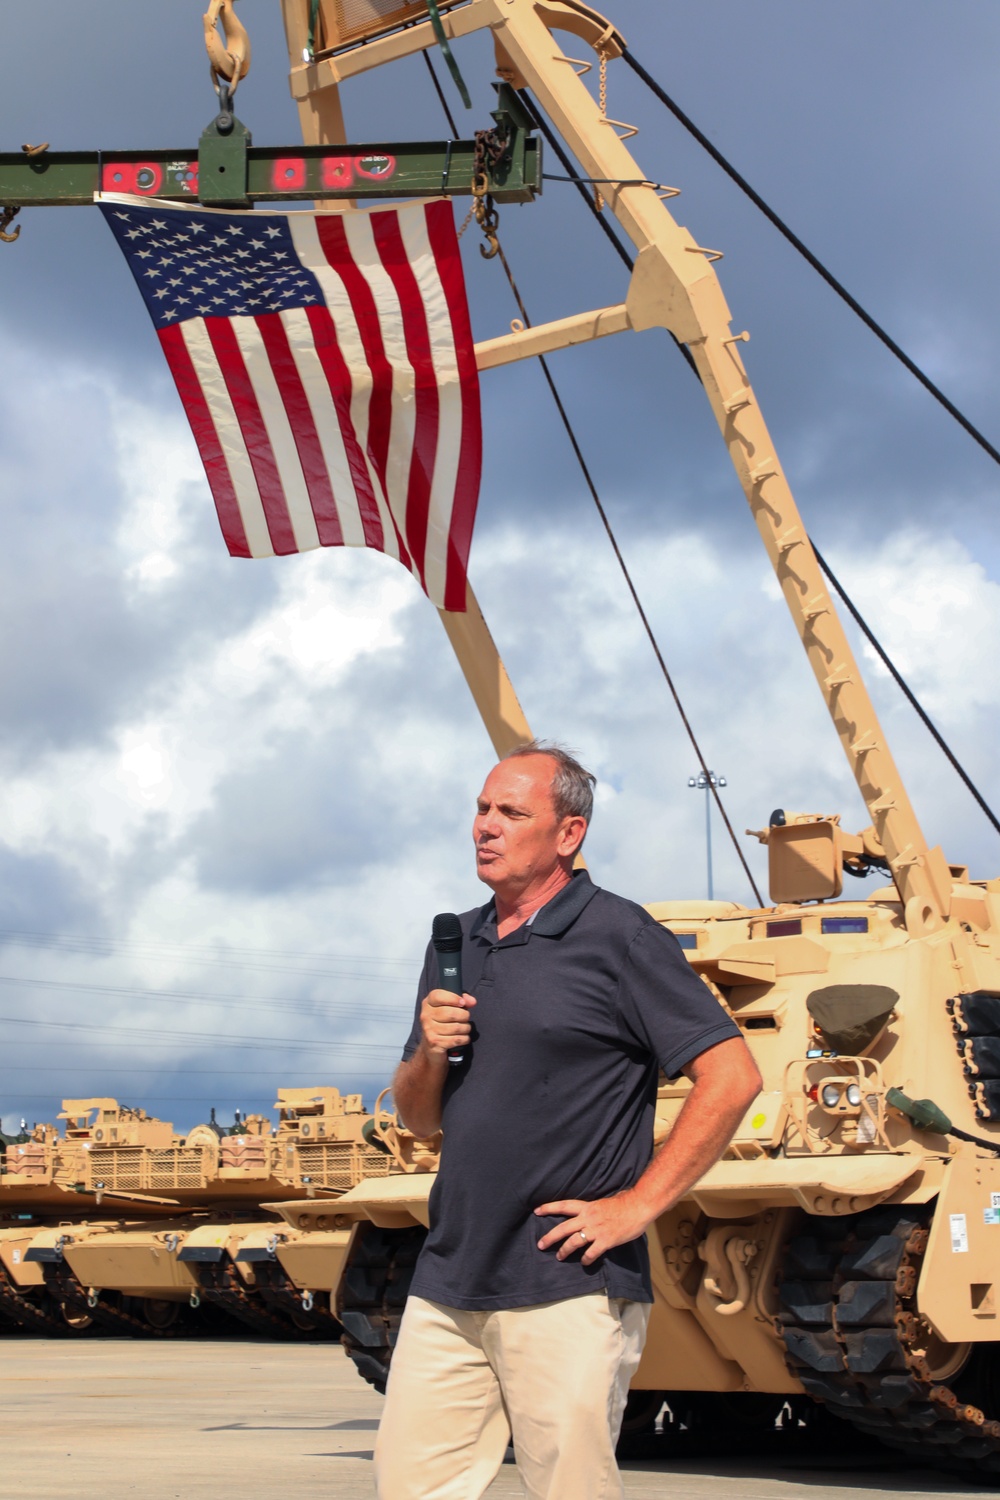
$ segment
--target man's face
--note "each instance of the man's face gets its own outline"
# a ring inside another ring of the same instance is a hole
[[[491,771],[479,796],[473,830],[478,877],[493,889],[515,893],[548,876],[579,844],[581,819],[557,817],[550,792],[556,763],[547,755],[539,754],[501,762]]]

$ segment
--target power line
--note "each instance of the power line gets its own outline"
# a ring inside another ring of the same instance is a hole
[[[239,948],[234,952],[221,952],[218,945],[211,947],[187,944],[90,937],[86,935],[0,929],[0,943],[39,948],[47,952],[80,952],[109,957],[122,952],[140,957],[155,958],[180,956],[198,965],[236,967],[325,978],[354,977],[383,977],[378,975],[342,975],[328,970],[306,970],[254,963],[239,959],[240,952],[254,957],[285,957],[311,961],[322,960],[347,963],[404,966],[411,971],[420,966],[418,960],[355,954],[318,954],[295,951]],[[197,958],[199,954],[211,955],[204,959]]]
[[[227,1034],[172,1031],[160,1028],[129,1027],[7,1016],[0,1016],[0,1024],[4,1025],[58,1030],[72,1032],[126,1033],[136,1038],[153,1038],[165,1042],[200,1044],[211,1042],[224,1043],[227,1047],[254,1050],[265,1048],[289,1051],[306,1050],[340,1051],[346,1048],[367,1050],[384,1050],[391,1044],[359,1042],[338,1038],[288,1039],[277,1036],[264,1037],[243,1035],[235,1040]]]
[[[71,1066],[37,1065],[29,1064],[17,1067],[18,1073],[86,1073],[90,1076],[97,1072],[101,1077],[116,1076],[143,1076],[170,1077],[182,1066],[185,1077],[196,1076],[223,1077],[227,1076],[250,1077],[271,1077],[274,1069],[205,1069],[191,1068],[180,1064],[175,1068],[148,1068],[137,1065],[129,1068],[109,1068],[95,1064],[88,1067]]]
[[[193,1051],[222,1057],[231,1050],[270,1050],[276,1056],[289,1052],[309,1052],[326,1058],[353,1050],[391,1054],[399,1052],[409,1027],[392,1032],[392,1040],[357,1040],[347,1037],[319,1037],[309,1040],[294,1038],[235,1040],[209,1033],[158,1032],[141,1028],[108,1028],[103,1025],[17,1018],[0,1018],[3,1023],[45,1030],[69,1030],[75,1027],[98,1034],[100,1040],[90,1041],[80,1034],[68,1039],[74,1054],[85,1049],[98,1049],[99,1055],[113,1050],[124,1051],[126,1058],[136,1049],[142,1058],[164,1050],[173,1055],[157,1068],[143,1069],[140,1064],[129,1064],[130,1070],[164,1072],[180,1069],[191,1071],[184,1060]],[[45,1049],[44,1055],[48,1056],[54,1043],[51,1039],[12,1038],[4,1037],[4,1055],[16,1048]],[[47,1070],[48,1065],[18,1060],[17,1072]],[[108,1030],[121,1032],[123,1039],[107,1038]],[[87,1070],[102,1064],[94,1061]],[[214,1067],[208,1070],[214,1074],[220,1070]],[[202,1046],[203,1042],[212,1042],[211,1047]]]
[[[161,1079],[171,1076],[173,1069],[168,1067],[156,1068],[58,1068],[51,1064],[31,1064],[16,1067],[16,1074],[30,1073],[84,1073],[91,1078],[95,1072],[100,1079],[108,1079],[113,1076],[119,1079],[134,1079],[146,1076]],[[188,1068],[178,1063],[178,1072],[182,1067],[185,1079],[200,1077],[206,1079],[270,1079],[274,1073],[273,1068]],[[387,1043],[387,1053],[391,1050]]]
[[[204,1097],[182,1096],[144,1096],[143,1108],[147,1104],[194,1104],[202,1107],[262,1103],[266,1095],[241,1093],[223,1095],[215,1094]],[[4,1108],[3,1115],[16,1114],[19,1107],[25,1104],[51,1104],[55,1102],[52,1095],[28,1094],[17,1093],[11,1095],[13,1106]],[[383,1074],[355,1072],[351,1075],[355,1080],[381,1081]],[[269,1113],[272,1106],[265,1106]]]
[[[190,992],[104,985],[26,977],[0,975],[0,985],[32,989],[120,996],[129,999],[167,1000],[207,1004],[223,1009],[260,1010],[271,1012],[280,1007],[302,1007],[304,997],[248,998],[243,996],[219,995],[209,992]],[[320,1018],[324,1015],[357,1015],[357,1007],[348,1001],[308,1001],[311,1013]],[[393,1020],[407,1013],[409,1007],[381,1007],[366,1005],[364,1013],[370,1018]]]

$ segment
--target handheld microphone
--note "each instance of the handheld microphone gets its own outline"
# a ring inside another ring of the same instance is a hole
[[[463,993],[461,958],[462,940],[462,931],[459,917],[453,913],[444,913],[434,916],[432,924],[432,943],[437,955],[439,988],[459,996]],[[448,1053],[448,1063],[453,1066],[461,1065],[465,1056],[463,1048]]]

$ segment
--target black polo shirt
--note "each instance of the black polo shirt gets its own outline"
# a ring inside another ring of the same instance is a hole
[[[651,1158],[658,1069],[672,1077],[703,1050],[741,1033],[688,963],[675,937],[639,906],[596,887],[582,870],[527,923],[499,941],[494,902],[463,915],[463,987],[478,1000],[471,1014],[472,1041],[462,1065],[450,1068],[443,1093],[443,1145],[439,1172],[430,1197],[430,1229],[412,1281],[412,1293],[456,1308],[482,1310],[534,1305],[605,1289],[610,1297],[652,1302],[646,1237],[618,1246],[588,1268],[581,1263],[582,1250],[561,1263],[536,1241],[559,1219],[534,1217],[535,1207],[559,1199],[595,1200],[621,1191],[635,1184]],[[419,1003],[437,984],[437,957],[430,947],[418,990],[417,1016],[402,1056],[411,1058],[420,1042]]]

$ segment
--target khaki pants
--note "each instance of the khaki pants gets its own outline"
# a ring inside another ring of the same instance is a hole
[[[519,1472],[530,1500],[617,1500],[623,1493],[614,1453],[630,1382],[641,1356],[650,1310],[646,1304],[614,1300],[602,1292],[542,1305],[487,1312],[463,1311],[411,1296],[407,1303],[394,1354],[374,1456],[378,1500],[479,1500],[496,1475],[512,1435]]]

